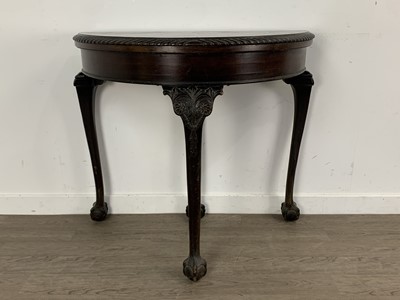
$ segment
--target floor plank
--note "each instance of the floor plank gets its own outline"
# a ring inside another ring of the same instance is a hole
[[[188,245],[187,218],[183,215],[113,215],[103,223],[92,222],[88,216],[0,216],[0,299],[207,299],[253,299],[400,299],[400,215],[350,215],[302,216],[296,223],[286,223],[278,215],[207,215],[202,222],[202,255],[208,261],[208,274],[198,283],[191,282],[182,275],[182,261],[186,258]]]

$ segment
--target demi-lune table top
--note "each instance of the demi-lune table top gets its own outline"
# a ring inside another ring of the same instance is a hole
[[[306,48],[311,45],[314,35],[307,31],[254,31],[232,32],[215,31],[217,32],[102,32],[80,33],[73,38],[77,47],[81,49],[82,55],[83,73],[96,79],[135,83],[168,85],[185,84],[232,84],[256,82],[293,77],[305,71],[305,60]]]

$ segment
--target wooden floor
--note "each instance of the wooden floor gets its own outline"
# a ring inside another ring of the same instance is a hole
[[[400,215],[356,216],[319,216],[303,215],[296,223],[285,223],[279,215],[207,215],[202,222],[202,256],[208,261],[208,275],[196,283],[187,280],[182,273],[182,261],[187,257],[187,218],[183,215],[115,215],[101,223],[92,222],[88,216],[0,216],[0,299],[222,299],[226,300],[247,299],[400,299]]]

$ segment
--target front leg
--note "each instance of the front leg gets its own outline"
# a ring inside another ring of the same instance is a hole
[[[202,128],[205,117],[211,114],[214,100],[217,96],[222,94],[222,86],[204,87],[195,86],[181,87],[173,87],[163,86],[164,94],[169,96],[172,100],[174,111],[177,115],[181,117],[183,122],[185,135],[186,149],[187,178],[188,200],[189,229],[190,239],[190,251],[189,256],[183,263],[183,272],[191,280],[196,281],[203,277],[207,271],[207,263],[200,255],[200,231],[201,209],[201,156],[202,134]]]
[[[298,219],[300,215],[300,211],[293,199],[293,191],[296,169],[300,147],[305,124],[309,103],[311,91],[314,81],[311,73],[305,71],[305,72],[295,77],[285,79],[284,82],[291,85],[294,95],[294,119],[290,153],[288,170],[286,188],[285,202],[281,206],[282,215],[286,221],[294,221]]]
[[[74,85],[77,91],[82,117],[90,154],[96,189],[96,201],[91,209],[90,214],[93,221],[102,221],[106,218],[108,211],[107,203],[104,200],[104,188],[98,144],[96,132],[94,112],[95,95],[97,86],[102,84],[103,81],[89,77],[82,73],[75,76]]]

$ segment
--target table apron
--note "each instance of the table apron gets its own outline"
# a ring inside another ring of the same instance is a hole
[[[191,54],[169,53],[145,53],[100,51],[81,49],[82,56],[83,72],[89,76],[94,78],[111,81],[145,84],[166,85],[217,84],[235,84],[265,81],[292,77],[301,73],[305,70],[306,48],[298,48],[285,51],[276,51],[254,52]]]

